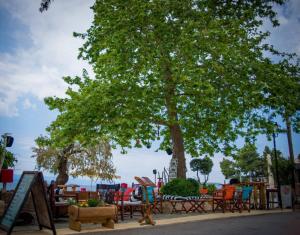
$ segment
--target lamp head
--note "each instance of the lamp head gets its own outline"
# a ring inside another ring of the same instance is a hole
[[[14,139],[11,135],[10,133],[6,133],[2,135],[3,140],[5,144],[5,147],[11,147],[13,145]]]

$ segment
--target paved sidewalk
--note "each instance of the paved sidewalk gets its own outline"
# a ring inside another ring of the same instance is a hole
[[[181,214],[165,214],[153,215],[156,222],[155,226],[175,224],[192,222],[199,221],[219,219],[241,217],[248,216],[252,216],[277,213],[288,213],[293,212],[290,210],[253,210],[249,213],[245,211],[242,213],[235,212],[235,213],[228,212],[224,213],[219,212],[215,213],[201,214],[197,213]],[[55,222],[56,230],[58,235],[84,234],[86,233],[91,234],[103,234],[107,232],[112,230],[107,228],[102,228],[101,225],[87,224],[82,225],[82,231],[80,232],[75,231],[68,228],[68,222],[69,221],[65,220]],[[44,229],[40,231],[37,226],[16,226],[14,230],[13,234],[20,235],[35,235],[39,234],[43,235],[48,234],[52,234],[51,230]],[[122,230],[138,228],[142,229],[147,227],[151,227],[151,225],[140,225],[137,221],[137,217],[134,219],[128,219],[123,222],[116,224],[114,231],[118,230]]]

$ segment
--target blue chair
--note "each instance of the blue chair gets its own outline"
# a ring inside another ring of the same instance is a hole
[[[242,189],[242,202],[243,208],[247,209],[248,211],[249,212],[250,212],[251,202],[251,196],[253,188],[252,186],[243,186]]]
[[[146,194],[147,192],[149,203],[152,204],[154,201],[154,194],[153,196],[154,187],[150,186],[147,186],[147,191],[145,194],[144,192],[143,195],[143,202],[146,202]]]
[[[154,214],[158,213],[162,213],[162,199],[158,200],[157,195],[155,193],[155,187],[151,186],[147,186],[147,193],[150,206],[151,204],[151,209]],[[146,200],[146,194],[143,189],[143,201],[145,204]]]

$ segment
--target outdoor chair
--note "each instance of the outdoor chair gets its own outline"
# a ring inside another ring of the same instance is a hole
[[[100,194],[100,198],[106,202],[106,203],[111,204],[114,202],[114,197],[116,192],[120,190],[120,184],[97,184],[96,187],[96,191]]]
[[[123,221],[125,216],[130,216],[130,218],[132,218],[134,214],[134,212],[140,212],[143,216],[143,206],[142,201],[140,201],[132,200],[132,194],[134,189],[132,188],[128,188],[124,191],[119,191],[115,192],[114,201],[114,202],[117,207],[118,211],[117,215],[116,222],[118,222],[118,215],[120,216],[122,221]]]
[[[56,193],[56,189],[57,189],[55,182],[51,182],[51,183],[47,191],[49,196],[50,206],[53,217],[54,218],[65,217],[66,215],[67,217],[69,204],[67,200],[70,198],[76,200],[76,193],[75,195],[72,191],[72,194],[60,194]]]
[[[242,187],[237,185],[235,189],[234,196],[233,200],[230,202],[229,202],[231,205],[231,210],[233,213],[236,209],[237,210],[241,213],[243,208],[243,202],[242,197],[243,191]]]
[[[89,197],[89,192],[85,191],[81,192],[80,190],[80,192],[76,192],[76,194],[77,198],[76,196],[77,202],[81,203],[79,202],[84,202],[88,201]]]
[[[90,191],[89,194],[89,199],[99,199],[99,193],[98,192]]]
[[[232,208],[234,203],[235,187],[236,186],[226,185],[221,190],[217,190],[213,193],[213,197],[212,202],[213,202],[212,207],[214,213],[215,211],[215,210],[219,208],[221,209],[224,214],[225,212],[225,210],[228,209],[233,212],[233,210]]]
[[[248,211],[249,212],[250,212],[251,206],[251,196],[253,188],[254,187],[248,186],[243,186],[242,191],[242,199],[243,209],[247,209]]]
[[[151,209],[154,214],[158,213],[162,213],[162,202],[161,197],[157,194],[160,192],[156,191],[155,192],[155,188],[151,186],[147,186],[146,188],[147,188],[148,199],[151,206]],[[147,202],[146,201],[146,196],[144,192],[143,194],[143,203]]]

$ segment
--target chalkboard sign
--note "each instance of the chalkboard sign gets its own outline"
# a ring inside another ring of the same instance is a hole
[[[56,232],[53,221],[48,201],[46,195],[43,176],[41,172],[31,171],[24,171],[20,179],[13,195],[3,215],[2,219],[0,223],[0,228],[10,234],[12,231],[19,214],[25,203],[28,199],[29,193],[31,193],[32,198],[37,218],[37,221],[41,230],[44,227],[52,230],[54,235],[56,234]]]

